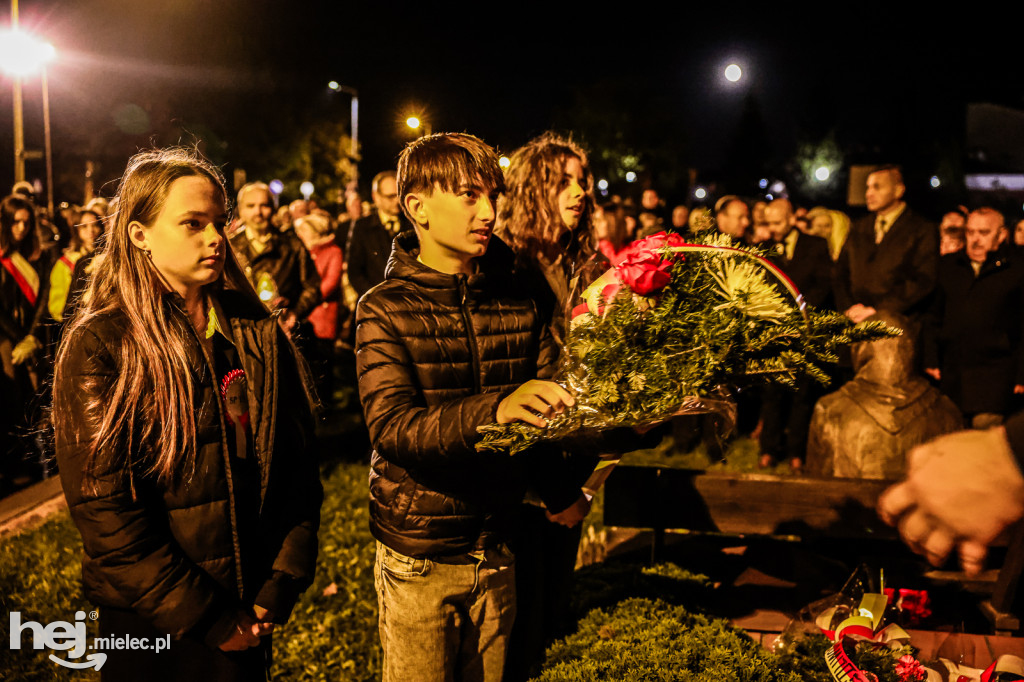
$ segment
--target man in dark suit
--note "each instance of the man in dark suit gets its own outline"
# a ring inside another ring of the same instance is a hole
[[[835,265],[833,282],[837,308],[855,322],[860,322],[880,309],[905,315],[913,320],[920,317],[929,295],[935,287],[938,264],[938,231],[933,224],[913,212],[904,201],[905,187],[899,167],[885,166],[868,175],[866,194],[867,207],[871,214],[853,222],[846,242]]]
[[[349,282],[359,297],[371,288],[384,280],[386,266],[391,253],[393,239],[398,232],[412,228],[401,216],[395,171],[389,170],[376,174],[371,187],[375,209],[370,215],[356,221],[350,232],[345,251],[346,269]]]
[[[830,307],[832,302],[831,267],[832,263],[827,240],[803,233],[796,228],[796,216],[788,199],[775,199],[765,209],[765,217],[772,240],[770,258],[793,282],[803,295],[806,302],[813,307]],[[799,471],[805,459],[808,433],[814,405],[821,392],[813,380],[803,376],[792,390],[776,386],[765,387],[762,396],[760,447],[762,453],[758,464],[764,469],[783,457],[788,460],[792,469]]]
[[[970,426],[983,429],[999,424],[1011,410],[1013,394],[1024,393],[1024,262],[1016,245],[1010,244],[1002,213],[986,206],[973,212],[967,217],[966,250],[942,256],[939,267],[938,285],[925,328],[925,371],[941,383],[941,388],[960,408]]]

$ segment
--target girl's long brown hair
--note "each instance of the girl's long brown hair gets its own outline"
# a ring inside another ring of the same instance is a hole
[[[118,365],[116,378],[109,392],[87,405],[94,437],[86,466],[87,481],[94,474],[120,469],[155,477],[161,485],[174,485],[192,476],[196,457],[193,371],[186,348],[195,343],[192,327],[173,294],[167,294],[151,261],[129,239],[129,224],[135,221],[150,226],[161,211],[172,183],[181,177],[207,177],[228,204],[224,180],[218,169],[190,149],[172,148],[139,153],[130,160],[117,192],[115,212],[110,216],[102,259],[92,276],[85,296],[59,348],[55,386],[76,369],[66,365],[71,345],[79,342],[86,327],[100,317],[120,312],[127,322],[117,348],[111,349]],[[225,237],[226,260],[221,278],[210,287],[240,290],[257,304],[259,300],[234,257]],[[57,431],[83,428],[70,422],[71,410],[54,402],[54,424]],[[143,461],[133,461],[132,453],[140,450],[151,454]],[[66,392],[54,390],[55,400]]]
[[[514,152],[505,175],[506,190],[499,201],[497,230],[521,258],[529,258],[541,253],[549,260],[554,261],[565,255],[566,247],[587,253],[591,252],[591,215],[593,207],[593,183],[586,152],[569,138],[565,138],[548,131]],[[566,160],[573,157],[578,158],[584,171],[583,187],[586,192],[584,212],[568,244],[564,238],[566,229],[558,210],[557,197],[561,190]]]

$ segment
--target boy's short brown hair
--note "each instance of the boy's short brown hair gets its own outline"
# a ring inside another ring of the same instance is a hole
[[[412,193],[420,192],[430,194],[437,185],[441,190],[455,193],[464,182],[479,177],[484,184],[491,185],[499,192],[505,192],[505,180],[496,153],[491,147],[475,136],[463,133],[437,133],[417,139],[408,144],[399,156],[397,171],[397,188],[402,209],[408,214],[405,204],[406,197]]]

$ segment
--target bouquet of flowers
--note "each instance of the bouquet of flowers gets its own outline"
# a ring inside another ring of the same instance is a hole
[[[632,244],[622,260],[586,288],[573,311],[558,379],[575,395],[576,405],[550,421],[545,429],[522,423],[482,425],[478,450],[518,452],[536,442],[623,426],[635,427],[655,424],[673,415],[721,409],[728,399],[730,385],[754,381],[790,384],[802,373],[826,384],[829,378],[822,365],[837,361],[836,349],[850,343],[896,335],[901,333],[878,322],[853,323],[840,313],[809,309],[787,277],[757,250],[736,245],[728,236],[707,232],[690,244],[678,235],[662,232]]]

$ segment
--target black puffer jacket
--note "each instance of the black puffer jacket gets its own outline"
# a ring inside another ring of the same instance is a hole
[[[371,531],[378,540],[402,553],[417,557],[452,555],[493,546],[504,541],[528,480],[538,488],[550,510],[560,511],[577,499],[580,490],[565,477],[562,456],[557,448],[539,448],[514,456],[476,452],[477,426],[494,421],[499,402],[525,381],[552,376],[558,353],[534,303],[513,275],[513,253],[494,237],[476,275],[444,275],[417,262],[418,244],[414,232],[405,232],[396,237],[385,281],[361,298],[357,311],[357,367],[360,393],[374,451],[370,476]]]
[[[265,310],[234,292],[224,291],[218,297],[227,319],[220,324],[231,335],[247,378],[250,421],[259,468],[259,516],[240,521],[221,403],[213,373],[197,340],[188,355],[194,369],[197,449],[195,473],[179,485],[166,488],[141,472],[148,455],[138,449],[128,454],[131,476],[120,465],[100,474],[94,487],[82,475],[101,415],[89,403],[110,394],[119,365],[120,341],[128,324],[121,313],[100,317],[74,331],[69,351],[58,369],[54,390],[54,409],[73,427],[56,431],[56,452],[68,507],[84,541],[83,580],[86,597],[98,605],[133,609],[160,630],[179,636],[188,633],[215,645],[231,632],[235,609],[258,604],[270,610],[275,622],[285,622],[299,594],[313,581],[322,490],[312,447],[312,420],[291,351],[277,323]],[[168,296],[164,303],[179,324],[191,326],[184,313]],[[240,522],[258,543],[240,546]],[[250,584],[256,587],[243,594],[242,563]]]

